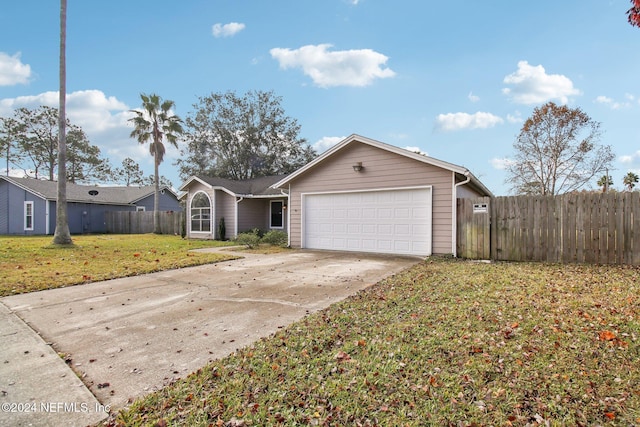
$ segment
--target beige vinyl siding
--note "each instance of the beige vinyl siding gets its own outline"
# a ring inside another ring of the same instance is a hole
[[[457,193],[456,197],[459,198],[472,198],[485,196],[482,194],[478,191],[468,185],[462,185],[458,187],[457,188]]]
[[[245,198],[238,204],[238,226],[239,232],[243,232],[248,231],[254,228],[258,228],[263,231],[267,231],[270,230],[271,201],[281,201],[285,206],[287,203],[287,198],[254,198]],[[279,230],[286,230],[286,210],[283,213],[283,220],[284,228],[279,228]]]
[[[432,232],[433,254],[452,254],[452,194],[453,172],[365,144],[352,143],[309,170],[291,183],[291,243],[293,247],[301,247],[301,193],[398,188],[416,186],[432,186],[433,221]],[[365,169],[361,172],[354,172],[352,165],[360,161]]]
[[[235,225],[235,197],[221,190],[215,190],[215,221],[212,225],[216,238],[220,238],[218,231],[218,226],[221,218],[224,217],[225,221],[226,235],[224,236],[228,239],[233,238],[238,234]]]
[[[254,228],[258,228],[262,230],[266,229],[267,224],[265,221],[265,209],[267,209],[268,200],[262,199],[245,198],[239,202],[238,209],[238,229],[241,234]]]

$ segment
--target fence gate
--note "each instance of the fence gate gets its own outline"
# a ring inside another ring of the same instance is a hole
[[[491,212],[491,197],[482,197],[480,198],[469,198],[457,199],[457,225],[456,240],[457,256],[469,259],[491,259],[491,238],[490,234]]]

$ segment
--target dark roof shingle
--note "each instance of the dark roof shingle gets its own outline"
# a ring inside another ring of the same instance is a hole
[[[251,195],[255,196],[276,195],[281,195],[281,191],[278,189],[270,188],[273,184],[285,178],[287,175],[275,175],[256,178],[248,180],[237,181],[224,178],[216,177],[197,176],[198,179],[214,187],[221,187],[226,189],[237,195]]]
[[[125,205],[131,205],[143,198],[154,194],[154,186],[130,187],[122,186],[116,187],[80,185],[79,184],[67,183],[67,202],[74,202]],[[2,179],[29,190],[48,200],[57,200],[57,182],[30,178],[2,177]],[[97,190],[97,194],[93,195],[88,192]]]

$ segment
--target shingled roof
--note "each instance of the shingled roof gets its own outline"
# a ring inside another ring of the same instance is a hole
[[[67,202],[89,203],[119,205],[132,205],[144,198],[154,194],[154,186],[143,186],[139,187],[131,186],[104,186],[106,187],[98,186],[80,185],[71,183],[67,183]],[[47,200],[57,200],[57,182],[30,178],[20,178],[0,176],[0,178],[5,180]],[[160,187],[162,189],[173,192],[167,187]]]
[[[251,197],[252,196],[266,196],[281,195],[281,190],[270,187],[275,183],[285,178],[287,175],[275,175],[239,181],[217,177],[197,176],[193,176],[183,184],[180,190],[184,190],[192,181],[197,180],[213,188],[218,188],[225,189],[229,192],[237,196]]]

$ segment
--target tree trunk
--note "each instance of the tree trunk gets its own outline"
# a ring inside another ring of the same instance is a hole
[[[159,165],[157,153],[155,153],[154,158],[154,185],[155,189],[154,200],[154,234],[162,234],[160,223],[159,198],[160,198],[159,177]]]
[[[58,175],[57,192],[56,215],[56,226],[54,235],[53,244],[58,245],[67,245],[73,243],[71,238],[68,224],[67,209],[66,182],[66,30],[67,0],[61,0],[60,15],[60,77],[59,100],[59,114],[58,161]]]

